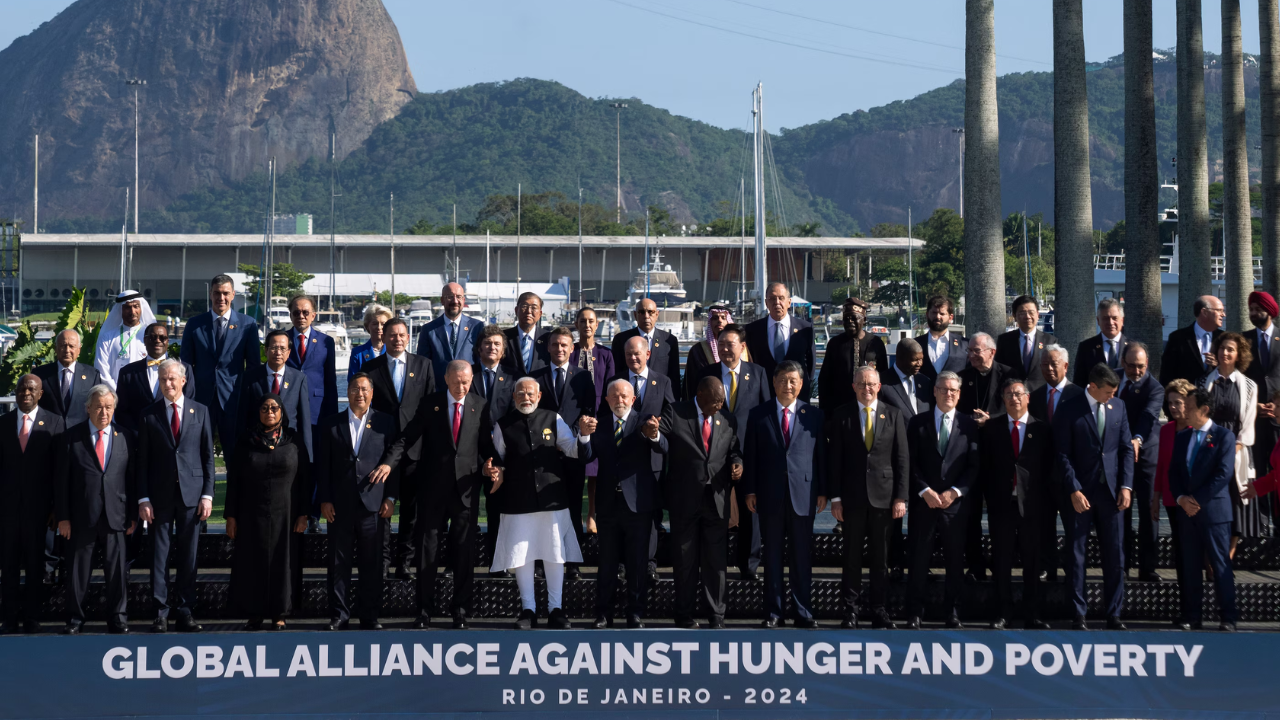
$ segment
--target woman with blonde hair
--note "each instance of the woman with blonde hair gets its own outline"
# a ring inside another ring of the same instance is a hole
[[[348,382],[358,373],[363,365],[383,354],[385,350],[382,339],[382,330],[383,324],[394,316],[390,308],[374,303],[366,307],[363,319],[363,326],[370,337],[369,341],[354,348],[350,354],[348,373]]]

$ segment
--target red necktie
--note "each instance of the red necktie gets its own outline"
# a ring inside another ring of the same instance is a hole
[[[100,468],[105,472],[106,456],[106,439],[105,439],[108,429],[99,430],[98,439],[95,448],[98,461],[99,459]]]
[[[789,410],[783,407],[782,414],[782,432],[785,446],[789,448],[790,438],[790,433]]]
[[[704,451],[709,453],[709,445],[711,434],[711,417],[704,418],[702,429],[702,438],[704,445]]]
[[[180,411],[175,402],[170,404],[173,411],[171,421],[171,430],[176,444],[180,438],[181,423],[180,418]]]
[[[279,395],[280,389],[280,375],[273,373],[273,385],[272,394]]]
[[[22,416],[22,424],[19,436],[19,442],[21,451],[25,452],[28,442],[30,429],[29,427],[30,419],[28,415],[24,414]]]
[[[1013,423],[1013,427],[1011,433],[1012,448],[1015,461],[1018,459],[1020,452],[1019,422],[1015,420]],[[1016,469],[1013,478],[1013,487],[1016,488],[1017,482],[1017,474]]]
[[[1057,390],[1051,387],[1048,390],[1048,398],[1047,421],[1051,423],[1052,421],[1054,410],[1054,401]]]
[[[461,413],[461,403],[455,403],[452,424],[452,435],[454,444],[457,444],[459,436],[462,416]]]
[[[307,336],[300,334],[299,337],[299,348],[300,364],[305,361],[305,357],[307,349]]]

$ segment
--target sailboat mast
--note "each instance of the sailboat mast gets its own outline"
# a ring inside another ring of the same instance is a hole
[[[331,224],[330,265],[330,279],[329,308],[332,312],[335,308],[335,293],[336,277],[335,273],[336,255],[336,230],[335,226],[336,210],[336,133],[331,133]]]
[[[767,259],[763,145],[764,141],[763,116],[763,84],[761,81],[753,92],[753,155],[755,198],[755,239],[756,243],[755,292],[761,304],[756,307],[760,314],[767,283]]]

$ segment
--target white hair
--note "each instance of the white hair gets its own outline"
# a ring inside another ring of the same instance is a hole
[[[940,372],[935,381],[935,387],[941,387],[946,382],[954,381],[959,387],[961,384],[961,380],[958,374],[953,371],[947,370],[947,371]]]
[[[167,369],[176,368],[177,371],[184,379],[187,378],[187,372],[185,364],[181,360],[169,358],[160,363],[158,370],[158,374],[163,374]]]
[[[877,383],[881,382],[879,374],[875,368],[869,365],[863,365],[855,370],[853,377],[855,381],[860,377],[864,375],[872,375]]]
[[[114,391],[107,384],[98,384],[91,387],[88,393],[85,405],[86,410],[89,410],[96,399],[103,396],[110,395],[113,400],[113,405],[118,402],[118,397]]]
[[[985,349],[996,350],[996,343],[990,334],[983,332],[978,332],[969,338],[970,344],[976,344]]]
[[[620,385],[629,389],[633,389],[631,383],[625,379],[621,378],[617,378],[607,384],[606,391],[606,396],[616,385]]]
[[[1045,346],[1044,351],[1046,355],[1060,356],[1063,362],[1069,362],[1069,351],[1064,347],[1058,344],[1054,343]]]

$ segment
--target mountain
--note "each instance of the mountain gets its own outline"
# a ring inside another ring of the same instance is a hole
[[[328,153],[331,129],[347,139],[350,150],[413,99],[416,89],[397,30],[380,0],[80,0],[0,53],[0,97],[10,98],[0,109],[0,215],[19,207],[21,217],[30,217],[33,135],[40,134],[41,206],[44,218],[108,218],[117,229],[123,216],[124,188],[133,184],[133,89],[125,80],[142,78],[140,131],[143,206],[164,207],[183,195],[204,188],[232,185],[260,169],[273,154],[285,168]]]

